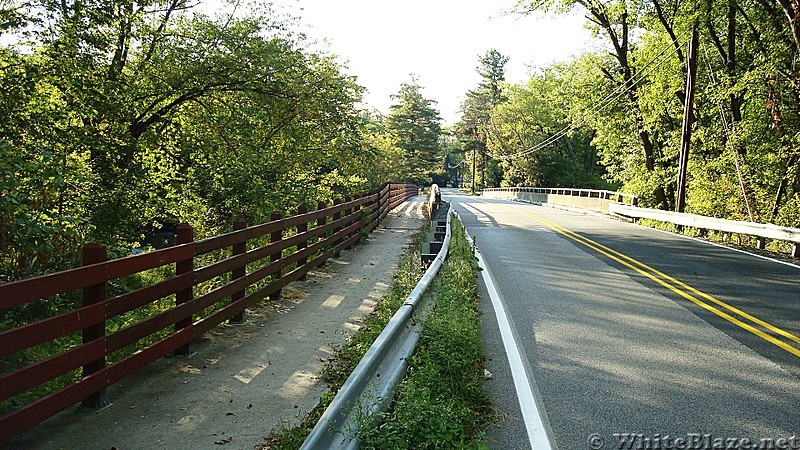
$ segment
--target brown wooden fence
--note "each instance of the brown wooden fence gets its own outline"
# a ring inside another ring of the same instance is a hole
[[[364,232],[371,231],[389,211],[417,193],[417,186],[400,183],[387,183],[380,189],[354,199],[337,200],[332,207],[321,204],[313,212],[301,207],[296,216],[284,217],[274,212],[270,222],[247,228],[243,221],[237,221],[232,232],[201,240],[194,240],[192,228],[185,224],[178,227],[175,246],[143,254],[107,261],[106,250],[100,243],[84,246],[82,267],[57,273],[0,285],[0,309],[6,309],[82,289],[82,307],[0,332],[0,359],[65,336],[81,333],[81,343],[69,349],[0,376],[0,401],[10,399],[73,371],[82,370],[80,379],[0,418],[0,443],[80,401],[87,407],[102,407],[106,402],[106,388],[165,355],[190,353],[193,340],[226,320],[241,321],[246,308],[268,297],[279,295],[284,286],[305,276],[308,271],[357,242]],[[107,284],[121,278],[168,265],[174,265],[174,275],[157,283],[107,299]],[[175,301],[168,309],[108,333],[105,321],[173,296]],[[164,330],[167,335],[108,365],[107,356]],[[215,261],[199,268],[195,258],[216,252],[224,255]],[[197,294],[199,284],[209,285],[208,281],[219,282]]]

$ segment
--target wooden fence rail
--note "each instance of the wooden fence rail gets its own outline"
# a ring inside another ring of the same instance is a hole
[[[247,228],[243,220],[236,221],[232,232],[196,241],[191,226],[183,224],[177,228],[175,246],[147,253],[108,261],[102,244],[84,246],[80,268],[0,285],[0,310],[48,299],[56,295],[82,290],[82,304],[76,309],[0,332],[0,358],[4,358],[63,337],[80,333],[80,343],[65,351],[0,375],[0,401],[5,401],[73,371],[82,370],[80,380],[0,417],[0,443],[80,401],[86,407],[100,408],[108,403],[104,389],[167,354],[191,354],[191,341],[224,321],[242,322],[246,308],[269,297],[274,299],[289,282],[304,278],[308,271],[355,244],[364,232],[372,231],[388,212],[418,192],[416,186],[403,183],[387,183],[380,189],[349,199],[337,200],[333,206],[321,204],[313,212],[303,205],[294,216],[286,217],[274,212],[269,222]],[[107,284],[117,279],[174,264],[174,276],[134,291],[106,299]],[[165,310],[111,332],[105,327],[108,320],[174,296],[174,304]],[[106,357],[137,342],[161,332],[165,336],[110,364]],[[219,256],[215,262],[199,267],[197,256]],[[199,284],[216,282],[200,293]]]

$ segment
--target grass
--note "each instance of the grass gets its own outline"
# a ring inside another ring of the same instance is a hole
[[[484,387],[484,355],[480,334],[480,318],[477,310],[475,260],[460,223],[454,221],[452,238],[448,257],[429,290],[435,303],[423,321],[418,348],[396,395],[392,409],[377,421],[365,417],[359,440],[363,449],[487,448],[481,441],[485,430],[495,419],[495,413]],[[419,244],[425,235],[419,233],[410,249],[403,255],[391,289],[365,324],[337,353],[337,357],[323,371],[322,376],[332,389],[323,396],[319,406],[294,427],[283,426],[263,443],[262,449],[298,449],[324,410],[375,339],[421,277],[422,271],[419,261]]]
[[[305,417],[295,426],[288,426],[282,423],[277,431],[265,439],[260,448],[274,450],[290,450],[299,448],[334,397],[374,341],[416,285],[423,274],[420,258],[420,244],[427,234],[422,231],[414,235],[411,243],[400,257],[397,271],[393,277],[392,284],[388,292],[378,303],[375,310],[365,318],[363,326],[349,338],[347,342],[336,349],[336,357],[322,370],[321,379],[329,385],[329,391],[323,395],[318,406]]]
[[[362,428],[360,440],[363,449],[433,449],[486,448],[482,441],[486,429],[495,419],[495,413],[489,397],[484,388],[484,366],[485,356],[480,336],[480,316],[477,308],[475,259],[459,222],[454,221],[450,252],[431,288],[431,294],[435,302],[422,323],[419,345],[407,373],[398,390],[393,407],[383,418],[381,423]]]

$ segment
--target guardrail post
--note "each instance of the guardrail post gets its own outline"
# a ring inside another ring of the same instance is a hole
[[[82,252],[82,265],[85,266],[106,261],[107,257],[106,249],[102,244],[96,243],[84,245]],[[82,294],[82,306],[88,306],[106,301],[106,282],[101,283],[84,288]],[[82,406],[86,408],[100,409],[109,405],[106,388],[104,388],[85,398],[82,402]],[[103,321],[99,323],[82,329],[82,343],[86,344],[97,339],[103,338],[106,333],[106,323]],[[105,355],[101,358],[90,362],[84,365],[82,369],[82,376],[86,377],[105,368]]]
[[[308,229],[308,222],[304,222],[297,225],[297,233],[300,234],[306,232]],[[305,214],[309,211],[305,203],[299,206],[297,213],[299,215]],[[300,251],[304,250],[307,246],[308,240],[304,240],[297,244],[297,250]],[[297,266],[299,268],[307,264],[308,260],[308,256],[305,256],[298,261]],[[300,278],[300,280],[306,280],[306,274],[304,273]]]
[[[762,237],[758,237],[757,240],[757,249],[762,250],[764,250],[766,245],[766,239]]]
[[[194,241],[193,227],[185,223],[180,223],[176,229],[176,245],[186,244]],[[193,257],[185,260],[175,262],[175,275],[179,276],[193,271]],[[193,285],[177,292],[175,301],[176,307],[189,301],[193,298]],[[173,351],[175,355],[184,356],[190,356],[194,353],[192,348],[192,344],[189,343]],[[192,326],[193,320],[192,316],[175,323],[175,332],[188,327]]]
[[[270,235],[270,243],[278,242],[283,239],[283,229],[272,232]],[[276,262],[282,258],[282,251],[279,251],[270,255],[270,262]],[[282,214],[276,211],[273,211],[270,216],[270,220],[274,222],[275,221],[282,219]],[[269,300],[277,300],[281,298],[282,292],[281,288],[274,293],[269,296]],[[282,269],[280,269],[273,275],[279,278],[282,276]]]
[[[247,249],[247,243],[245,239],[243,242],[233,244],[232,249],[232,256],[235,256],[246,253]],[[231,274],[232,281],[245,276],[246,272],[246,261],[242,266],[233,270]],[[236,314],[229,319],[229,323],[240,324],[245,322],[245,310]],[[234,221],[233,226],[234,231],[246,229],[246,220],[243,218],[239,218]],[[243,289],[232,294],[231,297],[232,303],[241,300],[245,295],[245,290]]]
[[[793,243],[792,246],[791,256],[794,258],[800,258],[800,245],[797,244],[799,243]]]

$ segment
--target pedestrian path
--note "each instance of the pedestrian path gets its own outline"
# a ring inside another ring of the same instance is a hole
[[[399,258],[415,230],[423,225],[423,208],[426,198],[419,195],[400,206],[363,242],[330,261],[326,267],[310,272],[306,280],[289,284],[279,301],[264,303],[248,312],[246,324],[224,325],[206,334],[195,346],[197,354],[190,358],[164,358],[108,389],[113,406],[101,412],[81,412],[71,408],[6,443],[2,448],[67,449],[140,449],[149,448],[188,449],[253,448],[283,422],[294,423],[315,407],[326,386],[318,379],[318,373],[333,352],[333,348],[359,327],[364,316],[370,313],[378,300],[387,292]]]

